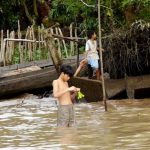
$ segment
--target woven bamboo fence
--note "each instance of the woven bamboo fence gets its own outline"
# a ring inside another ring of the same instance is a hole
[[[5,31],[1,30],[0,49],[0,66],[4,66],[17,63],[22,63],[31,61],[35,60],[50,59],[50,53],[47,46],[45,39],[45,34],[46,32],[50,32],[50,34],[54,34],[63,37],[63,34],[59,26],[55,26],[47,29],[45,29],[43,25],[39,26],[36,30],[33,26],[29,26],[24,32],[21,32],[20,27],[19,20],[18,22],[18,30],[16,31],[8,31],[10,30]],[[55,38],[54,39],[55,44],[54,45],[57,50],[58,48],[59,55],[66,58],[75,54],[76,44],[72,41],[67,42],[63,39]],[[73,28],[72,23],[70,26],[70,35],[72,38]],[[75,31],[75,35],[77,36],[76,29]]]

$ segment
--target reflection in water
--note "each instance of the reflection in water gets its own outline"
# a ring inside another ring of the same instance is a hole
[[[0,149],[9,150],[27,149],[32,150],[36,149],[42,150],[42,149],[65,150],[75,149],[84,150],[126,150],[130,149],[141,150],[150,150],[150,141],[149,143],[150,135],[150,108],[149,110],[150,103],[150,99],[144,100],[126,100],[114,101],[112,100],[108,102],[108,112],[104,112],[104,108],[102,103],[76,104],[77,126],[70,128],[56,128],[57,120],[57,111],[56,102],[53,98],[49,98],[37,99],[36,97],[31,99],[29,98],[24,98],[24,100],[18,99],[0,102]]]

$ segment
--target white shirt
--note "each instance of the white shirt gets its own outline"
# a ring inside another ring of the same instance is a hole
[[[94,39],[94,41],[89,39],[86,43],[85,49],[87,53],[87,59],[90,58],[98,60],[99,58],[97,50],[97,43]]]

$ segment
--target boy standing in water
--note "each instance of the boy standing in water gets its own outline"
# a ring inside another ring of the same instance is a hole
[[[78,72],[79,73],[83,66],[87,64],[91,66],[94,71],[95,69],[96,75],[96,79],[99,79],[100,75],[99,63],[98,60],[99,62],[99,57],[97,49],[96,34],[94,31],[88,31],[88,41],[86,42],[85,51],[86,51],[85,55],[85,59],[80,62],[80,64],[75,73],[74,76],[77,76]]]
[[[73,71],[72,67],[69,65],[62,65],[61,68],[61,73],[58,79],[53,81],[53,93],[54,97],[58,99],[59,102],[58,107],[58,112],[57,125],[59,126],[66,127],[73,126],[75,123],[75,117],[74,106],[72,101],[75,97],[77,92],[81,90],[80,89],[73,86],[69,87],[68,84],[68,80],[72,77],[74,72]]]

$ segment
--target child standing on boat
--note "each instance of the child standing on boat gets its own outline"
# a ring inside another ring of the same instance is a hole
[[[83,66],[87,64],[91,66],[94,71],[95,69],[96,75],[96,79],[99,79],[100,75],[99,62],[99,57],[97,49],[96,35],[95,31],[88,31],[88,41],[86,42],[85,51],[86,51],[85,55],[85,59],[80,62],[80,64],[75,73],[74,76],[77,76],[78,72],[79,73]]]
[[[62,65],[61,67],[61,71],[60,75],[58,79],[53,81],[53,93],[54,97],[58,99],[58,112],[57,125],[60,126],[65,127],[69,127],[75,125],[75,117],[74,106],[72,101],[75,97],[77,92],[81,90],[80,89],[73,86],[69,87],[68,84],[68,80],[72,77],[74,72],[73,71],[72,67],[69,65]]]

